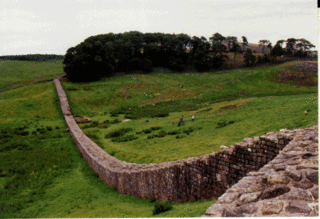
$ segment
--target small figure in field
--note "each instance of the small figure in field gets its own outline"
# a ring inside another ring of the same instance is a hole
[[[174,126],[174,120],[172,123],[172,126]]]
[[[184,124],[183,116],[181,116],[180,119],[179,123],[178,121],[178,126],[180,126],[183,122]]]
[[[194,121],[194,114],[192,117],[192,121]]]

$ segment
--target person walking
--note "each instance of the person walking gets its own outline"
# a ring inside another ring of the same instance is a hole
[[[194,115],[192,115],[192,123],[194,120]]]

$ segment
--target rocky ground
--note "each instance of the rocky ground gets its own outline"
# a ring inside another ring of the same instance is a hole
[[[252,216],[256,217],[263,216],[301,216],[319,216],[318,193],[319,195],[318,178],[318,125],[311,128],[291,130],[283,130],[282,132],[289,135],[295,133],[295,138],[281,151],[277,157],[258,171],[249,173],[236,184],[227,190],[217,201],[217,202],[208,209],[204,217],[229,217]]]

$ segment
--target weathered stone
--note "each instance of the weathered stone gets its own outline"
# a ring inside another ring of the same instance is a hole
[[[267,175],[267,179],[268,183],[269,186],[277,184],[286,184],[290,181],[289,180],[285,175],[275,174],[269,174],[271,175]]]
[[[224,217],[242,217],[243,215],[243,214],[239,212],[234,209],[224,209],[224,211],[222,215]]]
[[[256,209],[255,204],[247,203],[245,204],[244,204],[239,207],[237,207],[237,212],[243,215],[244,216],[246,216],[251,215],[257,211],[257,207]]]
[[[318,184],[318,171],[315,171],[309,170],[306,172],[306,176],[312,183],[317,184]]]
[[[242,194],[239,198],[237,202],[237,205],[241,205],[247,203],[257,201],[261,194],[261,192],[252,192],[254,193],[250,193]]]
[[[284,194],[290,191],[290,188],[283,184],[276,184],[264,190],[260,198],[260,200],[273,198]]]
[[[289,204],[285,209],[285,211],[292,214],[297,213],[309,213],[312,209],[306,204],[305,204],[298,202],[293,202]]]
[[[222,217],[224,212],[224,208],[225,210],[224,206],[226,205],[216,203],[212,205],[211,205],[206,212],[206,216],[207,215],[218,217]]]
[[[318,200],[319,191],[317,187],[311,190],[311,192],[313,197],[317,200]]]
[[[308,160],[304,160],[303,163],[302,163],[298,165],[297,164],[297,169],[309,169],[307,168],[314,169],[318,169],[318,163],[315,161]]]
[[[298,182],[293,181],[293,186],[299,188],[305,189],[309,189],[309,188],[313,187],[314,184],[306,180],[302,180],[304,181]]]
[[[302,175],[300,171],[287,169],[285,172],[286,172],[289,177],[296,181],[300,181],[302,177]]]
[[[283,195],[283,198],[286,200],[297,200],[312,201],[312,199],[305,190],[297,188],[293,189],[295,190],[292,190],[289,192]]]
[[[282,211],[283,206],[283,202],[266,202],[264,203],[263,204],[262,209],[262,213],[263,215],[278,214]]]
[[[219,203],[223,204],[226,203],[230,203],[234,201],[235,199],[239,197],[239,193],[224,193],[223,195],[218,198]]]
[[[284,164],[286,165],[295,165],[301,163],[301,159],[291,159],[293,160],[289,160],[289,161]]]
[[[273,166],[274,170],[278,171],[283,170],[285,170],[286,167],[285,164],[281,163],[282,164],[277,164]]]

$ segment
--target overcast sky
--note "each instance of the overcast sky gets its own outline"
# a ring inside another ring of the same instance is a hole
[[[242,36],[246,36],[250,43],[257,43],[262,39],[270,40],[273,46],[279,39],[296,38],[305,38],[316,46],[318,42],[317,31],[317,2],[312,0],[178,0],[51,0],[1,0],[0,15],[0,55],[37,54],[65,54],[67,49],[78,44],[90,36],[111,32],[118,33],[136,30],[142,32],[185,33],[191,36],[203,36],[207,38],[218,32],[224,36],[236,36],[240,42]]]

